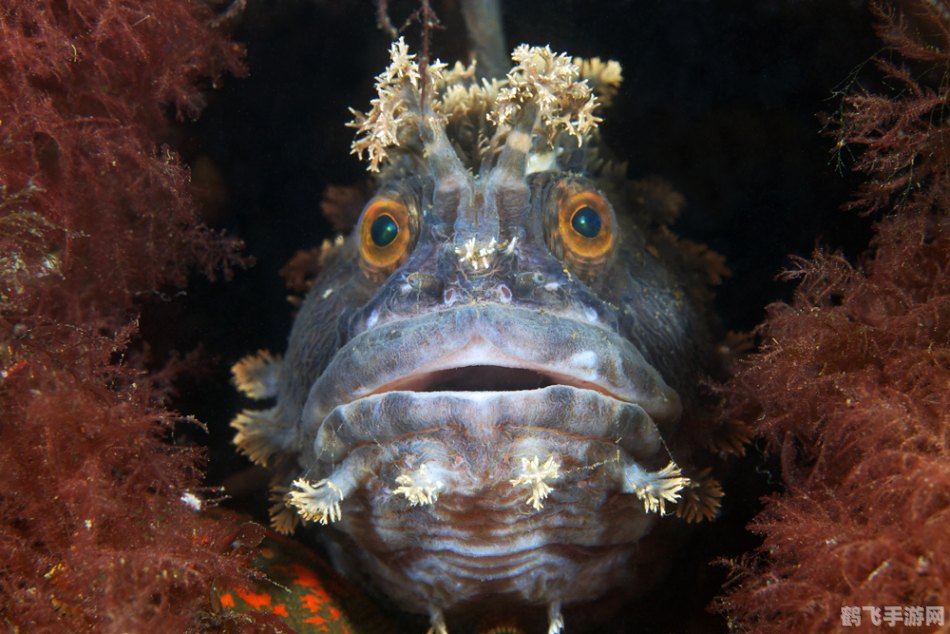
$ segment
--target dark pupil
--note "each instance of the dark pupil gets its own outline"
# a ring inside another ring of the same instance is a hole
[[[601,226],[601,220],[599,215],[595,210],[588,206],[583,206],[576,210],[571,221],[572,227],[581,235],[587,238],[594,238],[600,232]]]
[[[371,237],[374,243],[380,247],[385,247],[394,241],[398,234],[399,230],[397,225],[391,216],[385,214],[378,217],[372,224],[370,230]]]

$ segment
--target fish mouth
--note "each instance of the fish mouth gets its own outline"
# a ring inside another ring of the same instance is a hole
[[[311,387],[302,415],[302,430],[305,435],[313,434],[333,411],[366,398],[372,401],[397,392],[423,405],[427,396],[450,395],[483,403],[494,398],[507,401],[530,394],[548,394],[555,387],[581,392],[588,396],[636,406],[648,415],[664,435],[672,430],[682,411],[679,396],[628,339],[597,324],[530,309],[498,305],[476,305],[452,309],[386,323],[360,333],[339,350]]]
[[[495,392],[535,390],[559,384],[566,384],[570,382],[539,370],[489,365],[473,365],[419,373],[406,377],[379,389],[376,393],[391,391],[436,392]]]
[[[438,369],[419,369],[406,376],[385,384],[373,390],[369,395],[398,391],[421,392],[519,392],[544,389],[551,386],[560,385],[591,390],[619,400],[624,400],[599,383],[539,365],[533,365],[529,360],[522,361],[523,365],[499,365],[487,363],[483,353],[491,349],[478,339],[472,339],[460,355],[453,355],[448,359],[441,359],[440,364],[460,364]],[[493,356],[497,358],[497,351],[491,350]],[[519,360],[509,360],[515,364]]]

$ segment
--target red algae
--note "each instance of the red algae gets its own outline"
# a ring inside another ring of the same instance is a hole
[[[191,265],[210,273],[231,257],[236,245],[211,234],[198,223],[187,189],[188,175],[173,152],[160,144],[168,126],[167,109],[172,106],[180,117],[195,116],[204,102],[195,82],[239,67],[239,48],[207,29],[196,6],[188,2],[109,2],[89,0],[70,4],[15,2],[0,14],[1,60],[0,93],[7,104],[0,129],[3,141],[0,178],[5,192],[4,215],[31,213],[42,216],[57,270],[69,284],[48,283],[41,307],[77,324],[89,317],[125,322],[127,316],[115,308],[127,305],[136,294],[148,293],[162,284],[182,285]],[[18,208],[10,209],[9,197],[21,192]]]
[[[950,65],[950,5],[937,1],[903,3],[902,13],[877,3],[878,32],[889,49],[876,63],[894,89],[883,95],[855,91],[846,97],[835,122],[840,148],[849,147],[859,153],[854,168],[868,177],[850,206],[866,213],[887,213],[877,222],[870,250],[858,267],[837,255],[819,252],[784,275],[799,282],[792,303],[771,304],[759,334],[763,343],[725,387],[729,416],[753,425],[772,451],[779,453],[785,492],[771,496],[750,528],[765,539],[759,550],[733,563],[733,578],[717,607],[728,615],[734,630],[766,633],[839,631],[852,626],[855,607],[867,629],[872,609],[895,605],[905,631],[934,631],[935,623],[919,622],[903,608],[950,607],[950,311],[950,212],[945,107],[950,94],[945,78]]]
[[[228,627],[228,618],[212,613],[210,588],[216,580],[244,580],[246,550],[262,538],[257,528],[225,515],[213,520],[196,513],[203,460],[200,450],[170,444],[170,433],[179,417],[162,405],[162,394],[148,374],[122,360],[130,338],[137,332],[137,300],[169,285],[183,285],[194,266],[211,276],[239,262],[236,243],[202,226],[188,192],[188,173],[171,149],[161,145],[169,130],[169,111],[181,118],[196,116],[204,103],[199,81],[241,71],[241,49],[211,28],[204,8],[194,2],[78,0],[71,2],[11,2],[0,9],[0,99],[5,104],[0,129],[0,462],[0,618],[12,631],[172,631]]]

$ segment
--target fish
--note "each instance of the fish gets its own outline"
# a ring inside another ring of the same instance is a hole
[[[336,567],[402,610],[429,616],[430,634],[443,634],[473,613],[538,614],[549,634],[565,631],[564,608],[592,603],[612,592],[635,592],[661,573],[661,558],[642,545],[668,528],[715,517],[724,492],[703,462],[737,444],[710,415],[700,384],[723,365],[709,300],[726,267],[721,257],[703,246],[677,237],[669,228],[684,202],[667,184],[653,179],[630,180],[600,136],[601,110],[613,101],[623,77],[618,62],[575,59],[546,47],[519,45],[512,54],[512,68],[502,79],[479,79],[472,64],[421,63],[401,38],[391,45],[389,66],[376,79],[377,96],[366,114],[353,110],[354,152],[367,161],[376,186],[350,233],[322,245],[319,271],[297,313],[284,356],[256,353],[234,364],[234,383],[250,397],[273,402],[270,408],[244,410],[232,421],[238,450],[272,472],[273,526],[286,534],[302,523],[314,524]]]

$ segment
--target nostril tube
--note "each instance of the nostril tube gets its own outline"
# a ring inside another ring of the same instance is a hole
[[[530,293],[540,286],[544,281],[544,276],[539,272],[525,272],[516,275],[514,281],[514,287],[522,296]]]
[[[512,298],[512,293],[510,289],[507,285],[503,284],[499,284],[496,289],[501,302],[507,304],[511,302]]]
[[[406,276],[406,281],[413,290],[424,293],[437,296],[442,289],[442,283],[439,278],[433,275],[419,272],[413,272]]]

